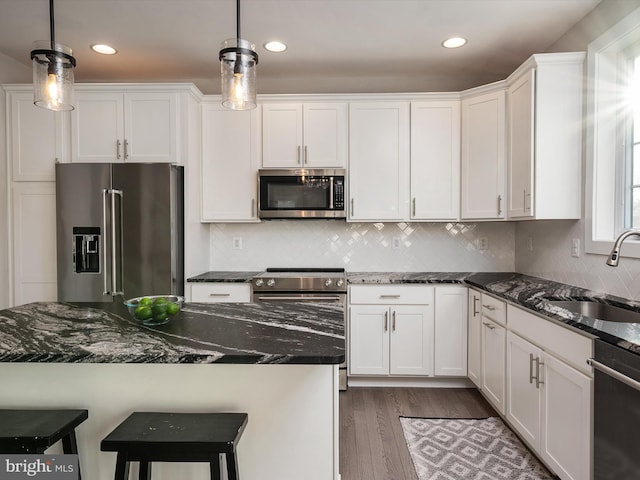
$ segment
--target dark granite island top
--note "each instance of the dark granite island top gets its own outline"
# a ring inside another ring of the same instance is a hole
[[[73,304],[53,303],[32,303],[0,311],[0,362],[139,363],[312,364],[339,364],[344,360],[345,350],[344,317],[341,308],[325,304],[296,303],[262,304],[184,304],[183,309],[167,324],[155,327],[146,327],[133,319],[122,304]]]

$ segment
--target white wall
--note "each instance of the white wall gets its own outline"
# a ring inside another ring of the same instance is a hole
[[[585,237],[585,221],[550,221],[548,222],[520,222],[516,228],[516,241],[515,245],[516,271],[620,296],[640,301],[640,260],[626,258],[622,258],[618,268],[606,267],[604,255],[585,254],[582,251],[579,258],[571,257],[571,243],[574,238],[580,239],[582,248]],[[588,44],[632,11],[640,7],[640,0],[604,0],[601,4],[556,43],[550,47],[549,51],[586,51]],[[533,250],[529,252],[529,237],[533,244]],[[624,245],[621,252],[624,256]]]
[[[259,224],[214,224],[210,225],[211,243],[211,261],[209,270],[259,270],[269,267],[343,267],[351,272],[364,271],[432,271],[513,271],[515,266],[514,250],[515,224],[509,223],[358,223],[330,220],[286,220],[282,221],[266,221]],[[487,238],[489,249],[479,250],[479,240],[482,236]],[[234,238],[241,238],[242,249],[233,249]],[[399,240],[399,248],[394,248],[394,238]]]
[[[28,67],[0,53],[0,227],[0,308],[5,308],[9,306],[9,271],[8,230],[9,220],[8,203],[9,193],[7,189],[7,180],[8,170],[7,159],[6,120],[6,109],[5,92],[1,85],[3,84],[29,81],[32,72]]]

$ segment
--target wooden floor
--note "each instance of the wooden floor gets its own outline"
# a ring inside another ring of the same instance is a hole
[[[340,392],[340,471],[342,480],[418,480],[408,452],[398,416],[446,418],[481,418],[497,414],[476,389],[416,388],[375,388],[349,387],[348,391]]]

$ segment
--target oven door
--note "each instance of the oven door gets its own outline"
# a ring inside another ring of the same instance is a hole
[[[316,303],[321,302],[326,302],[338,304],[342,308],[346,334],[346,294],[342,293],[301,293],[297,292],[293,293],[254,292],[252,298],[254,303],[267,302],[312,302]],[[339,390],[343,391],[347,389],[347,379],[346,348],[345,350],[345,361],[339,364]]]

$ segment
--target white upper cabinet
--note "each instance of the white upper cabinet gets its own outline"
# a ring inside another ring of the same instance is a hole
[[[302,167],[307,168],[342,167],[346,166],[347,148],[347,103],[337,103],[266,103],[262,105],[263,119],[263,156],[262,165],[266,168],[283,168]]]
[[[584,53],[554,53],[534,55],[507,79],[508,137],[509,152],[508,159],[508,182],[507,205],[509,218],[562,219],[578,219],[581,215],[583,102],[583,73]]]
[[[55,112],[33,105],[33,87],[29,86],[28,90],[22,87],[14,89],[7,88],[7,102],[9,122],[7,126],[11,172],[11,181],[53,181],[55,177],[54,165],[56,161],[63,162],[68,161],[68,142],[66,137],[69,126],[69,112]]]
[[[206,222],[248,222],[257,221],[257,173],[259,162],[259,108],[249,111],[235,111],[224,108],[217,100],[216,103],[203,103],[202,108],[202,131],[201,204],[201,221]]]
[[[411,132],[410,177],[411,192],[410,219],[415,220],[458,220],[460,212],[460,102],[456,100],[411,102]]]
[[[505,194],[506,172],[505,156],[506,152],[506,125],[505,92],[502,87],[498,90],[480,93],[464,97],[461,103],[462,116],[461,179],[461,219],[485,219],[489,220],[504,219],[506,210],[506,199]]]
[[[72,162],[158,162],[177,163],[181,161],[179,150],[179,93],[169,91],[146,91],[142,90],[131,92],[116,91],[100,87],[76,91],[76,108],[71,112],[72,132]]]
[[[409,102],[364,102],[350,104],[349,127],[349,195],[348,218],[352,221],[401,221],[408,218],[408,172],[410,144],[409,117]]]

